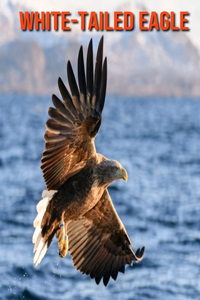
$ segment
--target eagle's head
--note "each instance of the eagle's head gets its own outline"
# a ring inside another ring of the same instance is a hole
[[[99,163],[97,167],[97,171],[98,181],[99,185],[105,185],[105,187],[109,186],[112,182],[117,181],[115,180],[123,179],[126,181],[128,180],[128,176],[127,172],[118,161],[115,160],[105,159],[100,163]]]

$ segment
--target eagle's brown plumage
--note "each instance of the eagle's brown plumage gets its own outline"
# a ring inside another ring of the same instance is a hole
[[[51,118],[46,122],[46,131],[44,136],[45,142],[45,150],[43,154],[41,167],[43,172],[45,181],[48,189],[57,189],[71,176],[76,173],[85,166],[88,160],[96,154],[96,150],[94,144],[94,139],[101,125],[101,115],[104,104],[106,91],[107,73],[107,60],[105,59],[102,68],[103,46],[103,39],[101,39],[98,50],[97,55],[95,71],[95,77],[93,80],[93,57],[92,40],[90,41],[87,56],[87,64],[86,81],[84,67],[82,46],[80,49],[78,57],[78,78],[80,90],[78,89],[70,61],[67,64],[67,70],[68,80],[71,91],[71,96],[60,78],[59,77],[58,84],[63,99],[63,103],[53,94],[52,99],[55,108],[49,108],[49,114]]]
[[[108,192],[107,188],[110,183],[118,179],[127,177],[126,172],[118,162],[109,160],[100,154],[96,153],[94,139],[100,127],[106,92],[107,72],[107,61],[105,57],[102,67],[103,55],[103,36],[99,44],[96,60],[94,78],[93,77],[93,58],[92,39],[89,43],[85,75],[82,46],[78,56],[78,88],[70,62],[67,63],[67,72],[71,95],[59,77],[58,84],[63,100],[59,100],[54,94],[52,98],[55,108],[49,108],[50,119],[46,122],[45,143],[41,166],[48,191],[44,191],[43,198],[37,206],[38,215],[34,221],[35,231],[33,238],[35,255],[34,262],[39,264],[56,233],[58,239],[61,257],[66,255],[68,242],[73,262],[77,269],[95,279],[98,284],[102,278],[106,286],[111,276],[115,281],[119,272],[124,272],[126,264],[140,261],[144,254],[144,247],[135,254],[131,248],[131,242],[125,229],[115,210]]]

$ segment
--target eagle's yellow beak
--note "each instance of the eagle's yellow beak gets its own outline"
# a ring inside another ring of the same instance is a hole
[[[128,175],[126,170],[124,169],[126,168],[122,168],[120,169],[121,177],[121,178],[125,180],[127,183],[128,177]]]

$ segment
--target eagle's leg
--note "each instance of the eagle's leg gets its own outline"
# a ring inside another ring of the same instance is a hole
[[[58,231],[57,237],[58,239],[59,252],[60,257],[63,258],[67,255],[68,247],[68,239],[66,227],[67,227],[65,223],[63,222],[61,222],[59,226],[61,228]]]

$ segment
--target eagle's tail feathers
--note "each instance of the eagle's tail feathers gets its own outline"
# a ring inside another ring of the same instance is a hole
[[[47,250],[47,242],[44,243],[42,240],[42,238],[41,238],[35,254],[34,259],[34,264],[37,266],[41,261],[45,255]]]
[[[42,220],[49,202],[57,191],[51,190],[50,191],[44,190],[42,194],[43,199],[39,201],[36,207],[36,209],[38,213],[33,223],[35,230],[33,236],[32,241],[35,245],[34,246],[33,253],[36,252],[34,258],[34,264],[37,266],[41,261],[45,255],[46,252],[48,248],[48,244],[47,241],[43,241],[41,224]]]
[[[38,236],[36,242],[35,240],[34,250],[33,248],[33,252],[34,254],[37,249],[41,240],[42,236],[41,235],[41,231]]]
[[[43,211],[43,215],[49,202],[51,198],[47,197],[44,197],[43,199],[39,201],[36,207],[37,213],[42,213]]]
[[[36,228],[40,226],[41,224],[42,219],[44,215],[45,210],[40,212],[39,212],[36,217],[33,223],[34,228]]]

